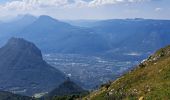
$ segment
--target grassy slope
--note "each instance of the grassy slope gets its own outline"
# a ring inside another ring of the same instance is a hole
[[[148,58],[147,61],[146,61],[142,63],[134,70],[128,73],[117,80],[106,86],[104,86],[95,92],[92,93],[88,96],[83,99],[98,100],[138,100],[136,99],[143,100],[170,100],[170,46],[169,46],[165,48],[163,48],[158,51],[153,55]]]

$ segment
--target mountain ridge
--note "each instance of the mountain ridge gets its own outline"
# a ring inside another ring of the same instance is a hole
[[[0,33],[5,33],[1,38],[2,43],[7,39],[12,36],[22,37],[34,42],[41,49],[43,53],[48,53],[50,52],[55,53],[59,53],[90,54],[94,54],[110,56],[113,55],[112,57],[117,56],[117,58],[124,56],[120,59],[127,57],[122,54],[121,56],[121,52],[125,53],[136,52],[143,54],[144,56],[149,54],[155,50],[169,44],[170,32],[169,28],[170,22],[169,20],[161,20],[143,19],[139,18],[133,19],[114,19],[99,21],[95,22],[95,26],[83,28],[82,27],[74,26],[51,17],[50,16],[42,15],[34,21],[29,22],[32,24],[25,24],[23,28],[21,27],[17,28],[13,27],[15,30],[10,30],[10,31],[6,28],[1,27],[3,31],[3,29],[7,29],[9,31],[2,32]],[[41,38],[35,38],[39,36]],[[51,49],[45,49],[49,47]],[[55,45],[52,43],[56,43]],[[20,21],[23,23],[25,22]],[[13,24],[16,26],[18,25]],[[140,57],[143,58],[145,57]]]

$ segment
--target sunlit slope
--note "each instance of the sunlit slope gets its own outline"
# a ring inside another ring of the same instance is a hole
[[[136,99],[143,100],[170,100],[170,46],[168,46],[166,47],[161,49],[157,51],[154,55],[150,56],[147,60],[143,61],[141,64],[140,63],[136,69],[126,74],[117,80],[113,82],[103,85],[100,89],[95,92],[92,93],[84,99],[97,100],[138,100]]]

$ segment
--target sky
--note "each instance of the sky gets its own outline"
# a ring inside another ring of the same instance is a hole
[[[170,0],[0,0],[0,19],[7,19],[18,15],[31,14],[36,16],[43,15],[47,15],[60,19],[76,20],[81,19],[115,19],[136,18],[157,19],[170,19]]]

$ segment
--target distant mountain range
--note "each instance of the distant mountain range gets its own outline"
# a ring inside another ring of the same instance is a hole
[[[49,65],[43,60],[41,52],[34,44],[27,41],[23,39],[19,38],[12,38],[7,42],[8,43],[1,48],[0,49],[0,77],[0,89],[3,90],[10,91],[14,93],[27,95],[31,96],[37,93],[44,92],[49,92],[60,84],[65,81],[66,77],[64,74],[55,68]]]
[[[93,27],[97,25],[99,24],[97,23],[101,20],[62,20],[62,21],[70,24],[74,26],[83,27],[84,27],[88,28]]]
[[[10,37],[14,36],[21,37],[34,42],[42,51],[44,53],[65,53],[88,54],[102,54],[110,56],[117,58],[121,58],[123,54],[127,54],[123,56],[129,56],[128,54],[145,54],[148,55],[155,50],[166,45],[170,43],[170,28],[167,26],[170,26],[170,20],[161,20],[139,19],[118,19],[98,21],[90,21],[89,23],[94,25],[88,27],[84,27],[74,26],[69,24],[65,22],[59,21],[55,19],[48,16],[43,15],[37,18],[33,16],[29,15],[25,15],[25,16],[17,18],[16,20],[6,23],[1,23],[0,26],[1,29],[0,32],[1,33],[0,38],[1,45],[5,43]]]
[[[119,58],[119,56],[129,56],[132,54],[144,54],[148,55],[155,50],[166,45],[170,43],[170,30],[169,28],[170,24],[170,20],[161,20],[139,19],[117,19],[100,21],[90,22],[90,24],[93,23],[93,26],[83,28],[85,27],[74,26],[69,24],[44,15],[37,18],[33,16],[27,15],[22,17],[21,17],[14,21],[6,23],[0,24],[0,38],[1,46],[8,39],[13,36],[21,37],[34,42],[44,53],[71,53],[86,54],[90,54],[94,55],[95,54],[106,55],[110,56],[111,55],[114,57]],[[122,59],[124,58],[126,57],[122,57]]]
[[[137,67],[137,68],[125,74],[121,77],[115,81],[104,84],[98,90],[93,92],[89,95],[84,98],[83,100],[125,100],[123,99],[132,100],[166,100],[170,99],[170,53],[170,46],[169,46],[162,48],[154,53],[154,54],[148,57],[149,58],[145,60],[140,63]]]
[[[34,22],[37,18],[33,16],[29,15],[25,15],[23,16],[19,16],[13,20],[8,22],[4,22],[0,23],[0,38],[1,38],[0,40],[1,44],[0,44],[1,46],[5,44],[8,39],[17,35],[19,35],[17,34],[27,26]]]
[[[169,28],[170,22],[169,20],[159,20],[141,19],[129,19],[121,20],[123,19],[119,19],[115,20],[109,20],[98,22],[98,25],[97,25],[93,28],[99,33],[105,37],[113,44],[112,46],[119,48],[120,48],[119,51],[121,52],[126,50],[127,51],[149,52],[157,49],[164,46],[168,45],[170,42],[169,37],[170,39],[170,32]],[[106,34],[103,34],[104,33]]]
[[[10,34],[14,35],[21,31],[22,29],[34,22],[37,18],[33,16],[29,15],[25,15],[25,16],[17,18],[13,20],[8,22],[4,22],[0,24],[1,29],[0,30],[1,36],[3,36],[12,35]]]
[[[106,40],[105,40],[99,35],[93,32],[89,29],[85,28],[76,27],[66,23],[59,21],[48,16],[41,16],[35,20],[33,20],[31,16],[31,19],[30,16],[24,16],[23,19],[30,18],[32,23],[27,24],[27,26],[23,27],[21,30],[17,31],[12,31],[12,30],[5,32],[0,32],[1,33],[5,33],[5,35],[2,35],[1,37],[3,42],[4,41],[11,36],[15,36],[25,38],[28,40],[32,41],[41,48],[42,51],[44,52],[67,53],[83,53],[87,54],[88,53],[92,53],[104,51],[107,49],[107,45],[105,43]],[[25,23],[22,19],[21,19],[17,20],[20,22]],[[10,24],[17,23],[15,22],[11,22]],[[18,28],[13,28],[16,29],[20,29],[20,27]],[[7,26],[5,25],[4,25],[2,26]],[[16,25],[14,26],[19,26],[17,25]],[[7,35],[7,34],[9,34],[11,35]]]

